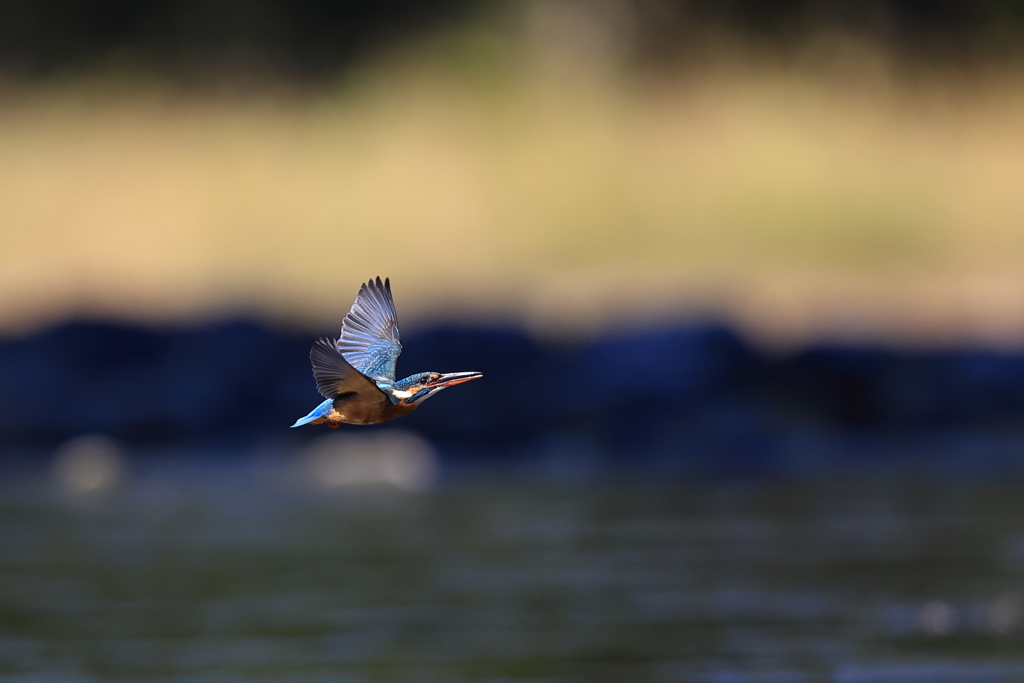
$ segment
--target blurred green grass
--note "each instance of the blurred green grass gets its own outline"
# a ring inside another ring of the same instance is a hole
[[[826,59],[764,60],[738,53],[707,66],[648,76],[504,56],[501,47],[471,33],[452,46],[383,61],[315,93],[268,89],[248,96],[188,91],[130,78],[127,85],[84,79],[25,88],[0,102],[0,325],[14,330],[68,314],[107,314],[154,320],[179,320],[243,311],[293,323],[333,327],[359,281],[379,273],[394,278],[403,317],[414,323],[440,311],[455,317],[513,317],[546,332],[578,332],[674,315],[712,312],[764,337],[790,340],[823,333],[892,335],[914,339],[1016,339],[1024,329],[1024,145],[1024,95],[1018,68],[906,73],[863,46]]]

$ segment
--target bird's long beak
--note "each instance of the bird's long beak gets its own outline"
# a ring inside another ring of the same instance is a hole
[[[447,387],[452,386],[476,379],[482,378],[484,374],[477,372],[459,372],[453,373],[442,374],[436,381],[432,382],[430,386],[435,387]]]

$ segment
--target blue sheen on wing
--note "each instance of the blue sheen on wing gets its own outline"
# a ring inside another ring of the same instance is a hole
[[[396,346],[394,342],[383,340],[377,340],[368,345],[362,355],[364,367],[356,367],[360,372],[369,377],[376,380],[391,383],[394,379],[396,371],[396,362],[401,349],[400,345]]]
[[[396,363],[402,349],[389,280],[382,282],[378,277],[361,286],[355,302],[343,322],[338,347],[347,362],[364,375],[380,382],[390,383],[394,381]]]

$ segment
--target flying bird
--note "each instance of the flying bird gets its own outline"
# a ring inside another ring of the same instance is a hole
[[[448,387],[483,377],[480,372],[459,372],[453,373],[421,372],[400,380],[395,380],[396,362],[402,350],[389,279],[383,281],[379,277],[362,285],[353,305],[343,321],[339,339],[319,338],[312,346],[310,356],[317,389],[326,399],[306,416],[296,421],[291,427],[324,423],[331,428],[337,428],[342,423],[364,425],[381,423],[410,413],[428,398]]]

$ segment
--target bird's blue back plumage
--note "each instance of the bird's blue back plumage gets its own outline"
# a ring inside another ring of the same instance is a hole
[[[293,428],[308,424],[319,418],[324,417],[331,413],[333,406],[333,399],[328,398],[324,401],[306,416],[297,420],[292,426]]]

